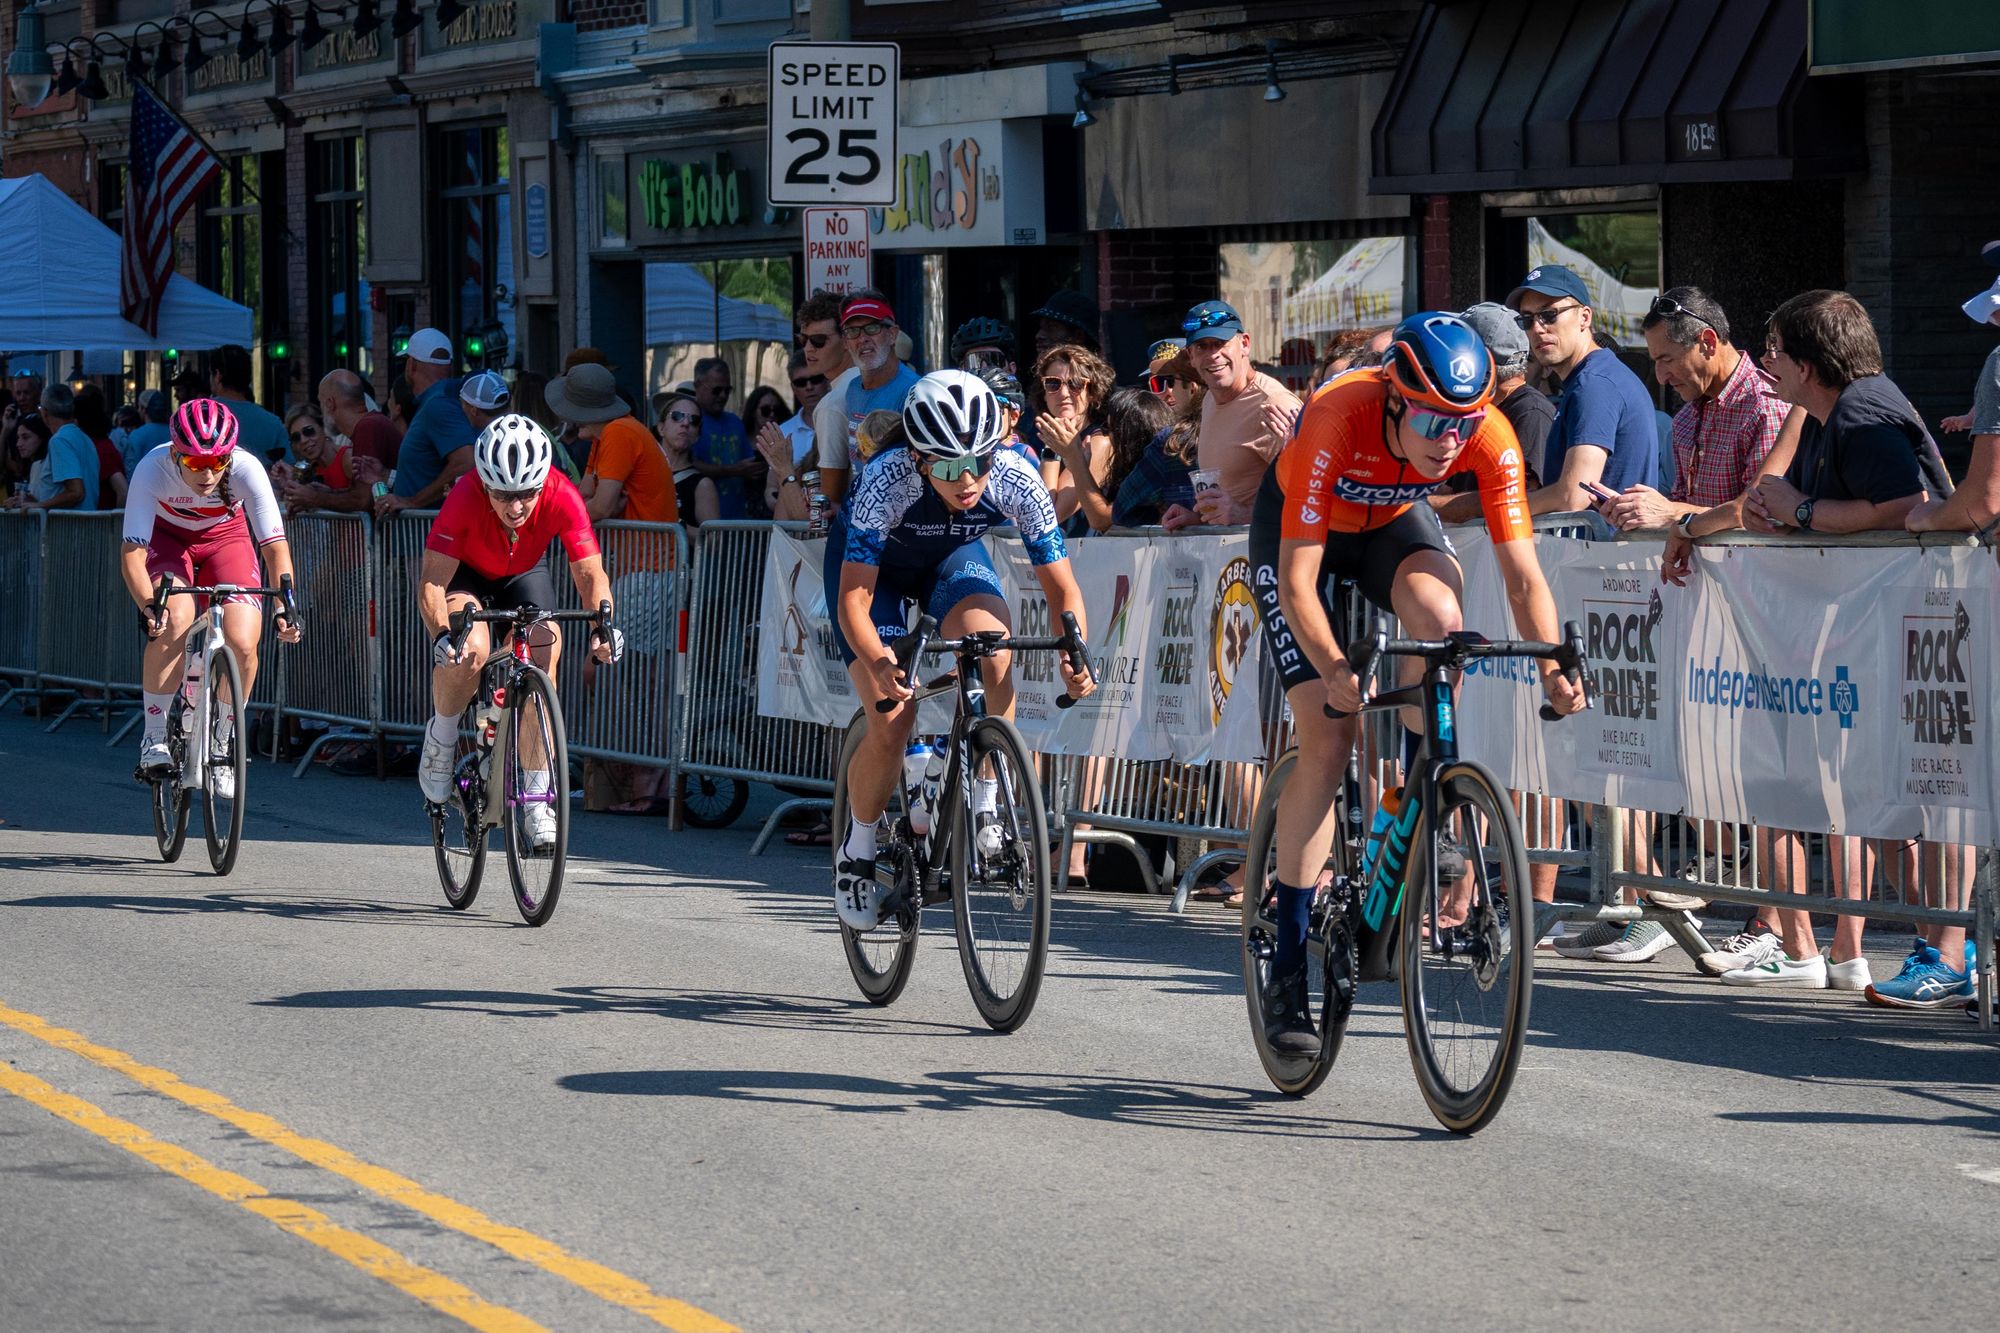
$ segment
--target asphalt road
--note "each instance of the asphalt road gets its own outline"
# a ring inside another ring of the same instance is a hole
[[[1271,1092],[1248,1045],[1230,916],[1212,909],[1179,919],[1136,897],[1060,898],[1050,974],[1034,1019],[1011,1037],[986,1032],[969,1003],[942,914],[907,993],[887,1011],[861,1002],[842,963],[819,860],[785,848],[748,858],[753,829],[670,835],[662,823],[583,815],[573,824],[573,879],[550,926],[526,929],[491,884],[468,914],[448,913],[436,886],[414,786],[252,767],[248,843],[233,875],[214,879],[196,839],[177,866],[159,865],[130,755],[81,722],[52,737],[9,710],[0,724],[0,1320],[7,1329],[453,1328],[1040,1329],[1428,1328],[1447,1323],[1538,1328],[1869,1328],[1978,1320],[2000,1290],[1990,1248],[2000,1204],[2000,1049],[1959,1016],[1872,1011],[1851,995],[1729,993],[1673,955],[1633,968],[1549,960],[1540,971],[1527,1064],[1500,1119],[1470,1141],[1437,1130],[1414,1088],[1391,989],[1368,987],[1333,1078],[1302,1102]],[[1881,935],[1877,974],[1900,949]]]

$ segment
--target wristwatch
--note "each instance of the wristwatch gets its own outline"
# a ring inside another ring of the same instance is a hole
[[[1807,498],[1798,505],[1795,511],[1796,526],[1802,530],[1810,531],[1812,527],[1812,517],[1815,505],[1815,499]]]
[[[1680,535],[1689,540],[1695,540],[1695,535],[1692,531],[1692,523],[1695,515],[1692,511],[1681,515],[1676,519],[1674,525]]]

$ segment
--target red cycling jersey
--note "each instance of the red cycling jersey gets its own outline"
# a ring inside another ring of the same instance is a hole
[[[574,484],[558,471],[551,470],[529,519],[518,532],[509,532],[497,516],[475,472],[466,474],[454,484],[431,527],[426,548],[454,558],[483,578],[497,581],[523,574],[538,565],[552,542],[560,538],[572,562],[598,554],[599,548],[584,502]]]
[[[1390,453],[1391,428],[1384,414],[1389,391],[1384,370],[1376,369],[1352,372],[1331,381],[1314,394],[1302,411],[1295,434],[1274,463],[1277,483],[1284,497],[1281,538],[1324,541],[1329,533],[1361,533],[1384,527],[1441,487],[1446,478],[1426,479]],[[1520,446],[1510,424],[1497,409],[1490,409],[1448,473],[1474,472],[1491,539],[1498,544],[1532,536]]]

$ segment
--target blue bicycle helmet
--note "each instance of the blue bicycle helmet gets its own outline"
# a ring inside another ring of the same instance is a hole
[[[1406,401],[1420,408],[1448,414],[1468,414],[1483,410],[1490,404],[1496,375],[1492,356],[1475,330],[1456,314],[1428,310],[1411,316],[1397,326],[1384,361],[1389,382]]]

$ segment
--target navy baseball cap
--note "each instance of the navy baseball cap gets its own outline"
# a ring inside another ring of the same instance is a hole
[[[1546,264],[1532,269],[1519,285],[1507,297],[1505,303],[1509,308],[1518,310],[1524,293],[1532,291],[1554,298],[1570,297],[1585,305],[1590,305],[1592,301],[1588,288],[1580,277],[1567,266]]]
[[[1240,316],[1236,310],[1226,302],[1218,300],[1203,301],[1192,307],[1184,318],[1182,328],[1190,343],[1207,338],[1226,339],[1245,332]]]

